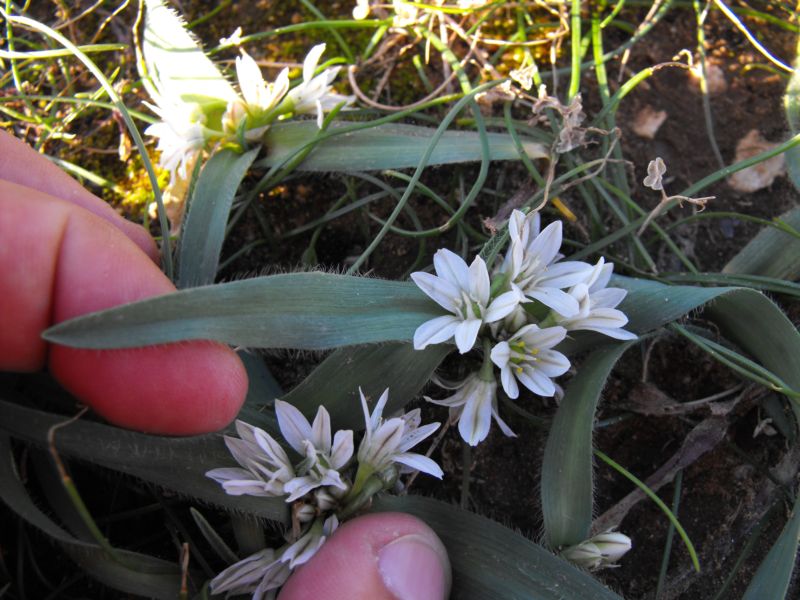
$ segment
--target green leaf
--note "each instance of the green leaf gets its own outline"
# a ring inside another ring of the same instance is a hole
[[[402,124],[385,124],[335,136],[319,142],[311,153],[296,169],[303,171],[361,171],[408,168],[417,167],[436,130],[431,128]],[[286,161],[317,135],[318,131],[315,121],[292,121],[273,125],[265,137],[265,143],[269,151],[264,165],[275,166]],[[446,131],[432,153],[427,165],[436,165],[478,161],[482,160],[481,137],[477,132],[459,131]],[[490,160],[518,160],[519,154],[512,137],[505,133],[487,133]],[[544,146],[524,137],[521,145],[530,158],[546,158],[548,154]],[[332,132],[349,126],[344,123],[333,123],[328,131]]]
[[[287,506],[281,498],[235,497],[227,495],[220,485],[205,476],[205,472],[215,467],[235,466],[235,463],[218,434],[185,438],[172,438],[148,435],[85,421],[78,421],[60,429],[56,437],[56,448],[61,454],[88,461],[101,466],[131,475],[187,496],[233,511],[245,511],[253,515],[285,523],[289,519]],[[0,399],[0,431],[5,431],[14,437],[46,447],[48,430],[54,425],[65,422],[63,416],[26,408]]]
[[[774,227],[765,227],[735,256],[723,267],[723,273],[730,274],[748,274],[781,279],[796,280],[800,275],[800,240],[788,233]],[[778,217],[778,221],[796,230],[800,230],[800,207],[796,207]],[[787,151],[787,155],[793,151],[800,152],[800,148]]]
[[[376,346],[348,348],[338,350],[325,359],[308,377],[283,398],[300,409],[308,418],[312,418],[321,404],[330,412],[333,428],[361,430],[364,425],[358,392],[359,386],[368,398],[377,399],[385,389],[389,388],[389,400],[384,414],[392,414],[414,399],[427,382],[440,362],[453,348],[448,345],[435,345],[416,352],[412,345],[395,343]]]
[[[707,286],[720,285],[738,287],[749,287],[759,290],[783,294],[795,297],[800,297],[800,284],[778,278],[760,275],[717,273],[681,273],[665,275],[662,277],[670,282],[681,283],[689,283]],[[800,253],[800,244],[796,250]],[[775,265],[780,261],[774,260]]]
[[[120,562],[112,557],[98,545],[78,540],[55,523],[34,504],[17,475],[13,460],[13,456],[8,435],[0,432],[0,497],[17,515],[61,544],[65,550],[81,568],[108,586],[126,593],[167,600],[176,598],[180,589],[180,568],[176,564],[143,554],[119,549],[115,550]]]
[[[213,155],[203,167],[196,184],[179,242],[178,288],[184,289],[213,283],[216,277],[229,214],[234,196],[253,161],[259,152],[259,147],[243,154],[229,150],[222,150]]]
[[[760,565],[741,600],[781,600],[785,598],[791,580],[791,576],[795,565],[800,537],[800,496],[795,502],[791,518],[782,531],[778,539]]]
[[[796,52],[797,56],[793,73],[789,81],[784,98],[784,105],[787,121],[792,135],[797,134],[800,129],[800,40],[799,38]],[[785,156],[789,176],[797,189],[800,190],[800,148],[794,147],[786,151]]]
[[[145,0],[146,10],[142,47],[147,74],[143,81],[150,79],[155,88],[147,91],[156,101],[160,95],[170,104],[177,104],[181,101],[197,103],[203,105],[218,105],[223,110],[227,103],[236,99],[238,95],[216,66],[204,53],[198,41],[185,27],[184,20],[161,0]]]
[[[625,351],[636,342],[631,342],[604,346],[593,351],[586,360],[582,362],[576,376],[571,380],[550,428],[544,453],[540,489],[546,542],[552,549],[577,544],[589,537],[593,513],[592,433],[594,425],[596,408],[610,371]]]
[[[565,600],[622,600],[619,596],[582,571],[519,534],[491,520],[440,501],[416,496],[393,497],[385,496],[378,498],[372,508],[377,511],[396,511],[412,514],[426,522],[440,537],[448,551],[453,571],[453,583],[452,600]]]
[[[800,390],[800,334],[792,323],[775,304],[762,294],[755,292],[742,290],[734,294],[723,296],[709,306],[705,316],[718,325],[722,335],[728,340],[736,344],[764,367],[776,375],[792,389],[796,391]],[[792,405],[796,417],[800,422],[800,404],[795,400]]]
[[[411,283],[319,273],[296,273],[263,277],[185,290],[72,319],[48,329],[43,335],[50,342],[81,348],[125,348],[196,339],[216,340],[237,346],[281,348],[320,349],[387,341],[408,341],[421,323],[440,315],[443,311]]]

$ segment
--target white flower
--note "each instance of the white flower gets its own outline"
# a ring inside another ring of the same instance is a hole
[[[354,20],[362,20],[366,19],[369,15],[370,11],[369,0],[357,0],[355,6],[352,11],[352,16]]]
[[[383,420],[382,413],[388,400],[388,388],[381,395],[371,415],[363,392],[359,390],[366,425],[365,432],[358,451],[358,464],[369,464],[378,472],[383,471],[395,462],[441,479],[444,473],[436,462],[425,456],[407,451],[434,433],[439,427],[440,423],[431,423],[420,427],[420,410],[416,409],[402,416]]]
[[[299,476],[285,484],[284,489],[289,496],[286,502],[292,502],[318,487],[331,486],[344,490],[348,487],[342,480],[338,471],[348,464],[354,452],[353,434],[351,430],[337,431],[332,440],[329,412],[321,405],[312,425],[298,409],[287,402],[276,400],[275,405],[279,426],[284,437],[291,447],[306,458],[295,468]]]
[[[569,547],[562,552],[562,556],[574,563],[591,570],[612,566],[617,561],[632,548],[632,543],[629,537],[619,532],[608,530],[574,546]]]
[[[269,593],[283,585],[294,568],[309,561],[339,525],[336,515],[332,515],[323,522],[318,518],[300,538],[277,552],[272,549],[265,549],[230,566],[215,577],[209,585],[213,594],[227,593],[234,595],[253,593],[253,600],[274,597]]]
[[[232,495],[281,496],[285,494],[284,486],[295,477],[294,469],[283,449],[271,436],[262,430],[241,421],[236,421],[236,430],[241,439],[225,436],[225,442],[232,455],[243,468],[221,468],[208,471],[206,475],[221,484],[226,493]]]
[[[294,568],[305,563],[313,557],[326,540],[337,528],[339,524],[336,515],[332,515],[324,521],[320,528],[320,520],[314,523],[310,529],[301,537],[287,548],[281,555],[280,560],[285,563],[288,563],[290,568]]]
[[[147,105],[161,117],[162,121],[152,124],[145,130],[146,134],[158,138],[156,149],[161,153],[159,163],[164,169],[169,170],[174,178],[176,172],[182,180],[187,178],[187,164],[191,164],[204,147],[206,141],[203,125],[205,118],[200,105],[195,103],[186,103],[179,105],[171,105],[163,101],[157,106]]]
[[[562,327],[550,327],[541,329],[533,323],[519,330],[506,341],[499,342],[491,351],[491,361],[501,369],[501,383],[506,394],[513,399],[519,396],[517,381],[536,394],[547,397],[553,396],[557,389],[551,379],[560,375],[567,371],[570,364],[568,359],[561,353],[550,349],[563,340],[567,331]]]
[[[441,400],[435,400],[426,396],[425,399],[432,403],[450,407],[451,411],[451,418],[458,418],[458,429],[463,439],[473,447],[486,438],[490,429],[493,416],[504,434],[511,437],[517,437],[500,417],[498,412],[496,394],[497,384],[495,380],[488,381],[481,379],[477,373],[472,373],[456,389],[456,394]]]
[[[435,318],[422,324],[414,333],[414,348],[420,350],[431,344],[443,343],[453,337],[461,354],[468,352],[474,345],[482,325],[500,320],[513,311],[522,298],[517,291],[505,292],[493,300],[490,299],[490,280],[485,262],[478,255],[469,267],[459,256],[446,249],[440,249],[434,256],[434,265],[437,275],[420,272],[413,273],[411,277],[418,287],[441,306],[454,314]]]
[[[606,263],[601,257],[596,265],[585,274],[585,279],[573,287],[568,293],[579,303],[579,310],[577,314],[568,318],[557,316],[556,322],[569,330],[591,330],[619,340],[627,340],[636,339],[636,335],[623,329],[629,320],[624,313],[615,307],[625,298],[627,291],[620,288],[610,288],[606,287],[613,271],[613,263]]]
[[[248,594],[252,593],[252,599],[257,600],[271,596],[267,594],[283,585],[291,573],[291,569],[289,565],[275,558],[275,551],[271,549],[265,549],[242,560],[232,565],[217,575],[210,583],[210,589],[213,594],[227,593],[231,595]]]
[[[407,27],[415,25],[419,20],[419,12],[418,8],[401,0],[392,0],[392,5],[396,16],[393,19],[393,27]]]
[[[328,112],[343,101],[348,105],[353,103],[355,99],[353,96],[344,96],[331,91],[331,84],[336,77],[340,69],[339,67],[328,68],[318,75],[314,75],[320,58],[325,50],[326,44],[320,44],[313,47],[305,59],[303,65],[303,81],[288,93],[288,98],[293,102],[293,111],[297,114],[316,113],[318,126],[322,127],[324,112]]]
[[[578,305],[576,300],[560,289],[572,286],[584,278],[583,273],[591,267],[586,263],[574,261],[558,262],[561,257],[559,252],[562,241],[562,225],[560,221],[553,222],[539,233],[539,218],[537,213],[532,213],[526,217],[522,212],[515,209],[509,222],[509,231],[511,243],[500,272],[509,273],[512,288],[520,290],[526,296],[538,301],[561,314],[568,317],[578,313]]]

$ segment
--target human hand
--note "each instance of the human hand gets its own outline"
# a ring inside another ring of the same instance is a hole
[[[0,371],[35,371],[47,367],[63,386],[113,424],[152,433],[186,435],[219,430],[236,416],[247,390],[247,376],[241,363],[229,347],[213,342],[190,342],[136,349],[92,351],[45,344],[40,333],[50,325],[82,314],[169,292],[175,289],[155,264],[157,254],[154,242],[143,228],[128,222],[33,149],[0,130],[0,353]],[[330,600],[444,600],[450,591],[450,566],[443,545],[428,526],[410,515],[383,513],[358,518],[341,526],[316,555],[290,578],[280,595],[280,600],[323,598]]]

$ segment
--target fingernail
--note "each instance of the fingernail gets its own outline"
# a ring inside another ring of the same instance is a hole
[[[444,600],[449,593],[450,581],[450,568],[445,549],[438,544],[436,548],[423,536],[413,534],[398,538],[381,549],[378,554],[378,567],[382,580],[389,591],[399,600]]]

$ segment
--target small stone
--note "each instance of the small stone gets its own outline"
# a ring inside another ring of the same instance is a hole
[[[738,192],[749,193],[762,189],[771,185],[776,178],[785,172],[785,159],[783,153],[757,164],[735,173],[726,180],[729,186]],[[766,141],[758,130],[752,129],[736,145],[735,163],[775,148],[777,144]]]
[[[668,116],[666,111],[654,109],[651,105],[647,105],[637,113],[632,124],[633,131],[637,136],[648,139],[653,139],[657,132]]]

